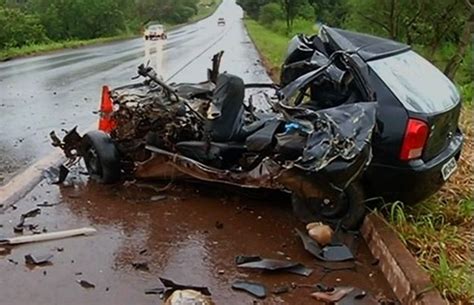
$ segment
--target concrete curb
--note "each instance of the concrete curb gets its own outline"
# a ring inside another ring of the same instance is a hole
[[[63,163],[65,159],[63,152],[58,149],[36,162],[21,173],[12,178],[6,185],[0,187],[0,213],[4,212],[9,207],[26,195],[43,179],[43,171],[50,167],[56,167]]]
[[[449,303],[443,299],[438,291],[436,290],[427,273],[418,265],[416,260],[401,241],[393,229],[377,214],[372,213],[366,217],[362,227],[361,232],[368,246],[374,257],[378,258],[380,267],[385,277],[393,289],[394,293],[402,304],[413,305],[440,305]]]

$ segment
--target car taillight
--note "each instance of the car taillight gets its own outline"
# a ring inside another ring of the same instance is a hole
[[[401,160],[410,160],[415,159],[421,157],[428,137],[429,132],[429,128],[426,122],[416,119],[409,119],[407,125],[404,136],[403,141],[400,157]]]

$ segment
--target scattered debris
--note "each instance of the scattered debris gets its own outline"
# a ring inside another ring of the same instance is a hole
[[[331,227],[320,222],[316,222],[314,223],[310,223],[305,227],[308,231],[309,236],[316,241],[319,245],[324,246],[330,244],[333,238],[334,232]]]
[[[137,263],[132,263],[133,268],[135,268],[135,269],[140,271],[149,272],[150,270],[147,262],[139,262]]]
[[[94,233],[97,231],[93,228],[89,228],[85,227],[87,228],[82,228],[62,231],[47,233],[42,233],[33,235],[5,238],[0,239],[0,245],[5,244],[13,245],[18,244],[30,243],[35,242],[46,241],[60,239],[70,237],[85,235],[89,235]]]
[[[49,203],[46,201],[45,201],[42,203],[37,204],[37,207],[52,207],[56,206],[60,204],[59,202],[55,203]]]
[[[52,254],[27,254],[29,255],[25,255],[25,263],[29,265],[45,265],[52,262],[49,261],[55,256]]]
[[[153,288],[149,289],[145,289],[145,294],[148,295],[160,295],[164,293],[165,289],[166,288]]]
[[[262,258],[258,256],[236,256],[236,262],[242,262],[237,264],[238,268],[243,268],[258,269],[270,271],[283,271],[304,276],[308,276],[314,271],[311,269],[306,267],[300,263],[287,260],[286,261],[273,259]]]
[[[232,289],[239,290],[241,290],[249,293],[258,298],[264,299],[267,295],[266,288],[264,285],[256,282],[253,282],[241,280],[236,280],[232,285]]]
[[[66,179],[69,173],[69,169],[63,165],[60,165],[59,168],[53,167],[48,168],[48,169],[43,171],[43,176],[46,180],[48,184],[52,184],[55,185],[63,183]],[[61,141],[56,136],[54,141],[53,142],[53,146],[56,144],[60,145]],[[58,141],[60,142],[56,142],[55,142],[56,139]]]
[[[85,280],[77,280],[77,281],[83,288],[90,289],[94,289],[96,287],[95,284],[89,282]]]
[[[165,301],[164,305],[197,305],[195,304],[202,305],[215,305],[215,304],[208,295],[205,295],[198,291],[187,289],[189,290],[177,290],[172,293]]]
[[[194,290],[199,292],[203,294],[203,295],[210,296],[211,294],[208,288],[206,287],[195,286],[178,284],[168,279],[162,278],[160,277],[159,279],[166,288],[166,292],[173,292],[177,290]]]
[[[354,258],[353,254],[347,246],[341,244],[337,245],[329,245],[321,248],[317,242],[315,241],[305,233],[297,229],[296,230],[302,241],[305,249],[319,259],[323,261],[342,262],[342,261],[353,260]]]
[[[8,259],[7,260],[7,261],[15,265],[18,265],[18,262],[10,258]]]
[[[353,291],[354,287],[338,287],[330,291],[315,292],[310,295],[318,301],[322,301],[328,303],[334,303],[339,301],[343,298],[348,294]]]
[[[291,287],[287,286],[278,286],[280,287],[275,287],[272,291],[273,294],[278,295],[282,294],[287,293],[291,290]]]
[[[224,228],[224,224],[222,222],[218,221],[216,221],[215,225],[216,229],[222,229]]]
[[[165,200],[168,197],[164,195],[158,195],[156,196],[152,196],[150,199],[150,201],[154,201],[153,202]]]
[[[37,216],[37,215],[41,214],[41,210],[40,208],[36,208],[25,213],[20,216],[20,221],[14,228],[14,232],[17,233],[21,233],[23,232],[25,220],[28,218],[32,218]]]
[[[143,255],[145,254],[149,251],[146,249],[144,249],[138,252],[140,253],[138,254]]]
[[[9,255],[11,253],[11,249],[3,247],[0,247],[0,255],[2,256]]]

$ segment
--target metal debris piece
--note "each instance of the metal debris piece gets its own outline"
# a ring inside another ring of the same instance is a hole
[[[92,283],[85,280],[77,280],[77,281],[83,288],[90,289],[94,289],[96,287],[95,284]]]
[[[264,285],[256,282],[253,282],[241,280],[236,280],[232,285],[232,289],[245,291],[258,298],[264,299],[267,295],[266,288]]]
[[[145,294],[148,295],[159,295],[164,293],[165,289],[166,288],[164,288],[158,287],[160,288],[155,288],[145,289]]]
[[[26,264],[31,265],[44,265],[50,263],[50,260],[55,256],[52,254],[27,254],[29,255],[25,255],[25,260]]]
[[[288,261],[279,260],[273,259],[262,258],[259,260],[240,264],[236,265],[241,268],[245,268],[258,269],[273,271],[278,270],[285,269],[297,266],[298,264],[299,263]]]
[[[353,254],[347,246],[341,244],[337,245],[331,245],[321,248],[316,241],[315,241],[305,233],[296,228],[296,230],[303,243],[305,249],[312,254],[317,258],[323,261],[334,262],[340,262],[354,259]]]
[[[204,295],[210,296],[211,294],[208,288],[206,287],[195,286],[178,284],[168,279],[162,278],[161,277],[159,278],[163,285],[167,288],[167,292],[170,292],[178,290],[194,290],[199,292],[203,294]]]
[[[309,276],[314,271],[311,269],[306,267],[300,263],[286,260],[282,260],[262,258],[258,256],[238,256],[236,259],[237,266],[241,268],[259,269],[263,270],[274,271],[278,271],[278,270],[304,276]]]
[[[150,270],[147,262],[140,262],[136,263],[132,263],[133,268],[136,268],[134,269],[142,271],[146,272],[149,272]]]
[[[311,294],[312,297],[319,301],[325,302],[328,303],[334,303],[339,301],[343,298],[348,294],[354,290],[354,288],[352,287],[338,287],[331,291],[319,292],[315,292]]]

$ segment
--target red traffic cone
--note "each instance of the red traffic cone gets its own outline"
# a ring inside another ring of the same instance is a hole
[[[99,130],[109,133],[114,129],[116,125],[115,122],[112,117],[113,109],[113,105],[112,100],[110,94],[110,88],[107,86],[103,86],[102,89],[102,95],[100,109]]]

